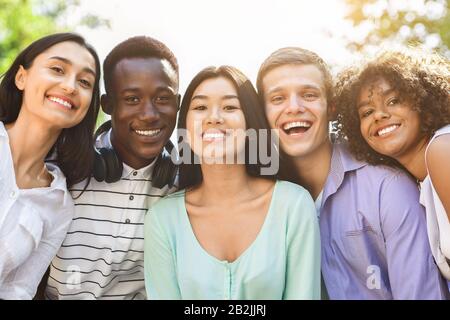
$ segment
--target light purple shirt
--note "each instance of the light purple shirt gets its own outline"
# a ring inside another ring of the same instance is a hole
[[[354,159],[343,145],[336,144],[333,148],[330,172],[324,188],[320,216],[320,226],[322,246],[322,272],[330,299],[445,299],[448,291],[445,282],[440,274],[432,256],[427,236],[425,211],[419,202],[419,191],[413,180],[403,171],[383,166],[372,166]]]

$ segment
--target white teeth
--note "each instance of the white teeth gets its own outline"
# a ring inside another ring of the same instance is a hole
[[[224,137],[224,134],[222,133],[205,133],[203,136],[204,139],[216,139]]]
[[[284,125],[283,128],[284,130],[288,130],[295,127],[302,127],[307,128],[311,127],[311,124],[307,122],[302,121],[298,121],[296,122],[291,122]]]
[[[162,129],[158,129],[154,130],[135,130],[136,133],[140,135],[149,136],[156,136],[161,130]]]
[[[378,136],[381,136],[391,132],[398,128],[400,126],[397,124],[393,125],[392,125],[381,130],[380,130],[377,132]]]
[[[62,106],[66,107],[70,109],[73,107],[70,103],[59,98],[53,97],[49,97],[48,99],[59,104],[64,105]]]

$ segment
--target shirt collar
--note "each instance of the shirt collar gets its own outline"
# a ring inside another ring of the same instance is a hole
[[[333,151],[333,155],[336,154],[336,157],[339,157],[343,167],[344,172],[346,172],[356,170],[362,167],[367,165],[367,163],[363,161],[360,161],[353,157],[353,156],[349,151],[347,145],[344,143],[335,143],[334,146]]]
[[[143,179],[147,180],[151,179],[154,168],[158,157],[156,157],[150,164],[144,167],[139,169],[135,169],[131,167],[124,163],[123,162],[123,167],[122,178],[130,179],[132,180]],[[95,143],[97,148],[104,147],[108,148],[112,148],[111,135],[112,129],[111,129],[99,135]]]
[[[356,160],[350,153],[344,143],[333,143],[333,149],[330,170],[325,184],[323,196],[322,203],[323,204],[329,196],[335,193],[342,183],[344,179],[345,173],[359,169],[367,165],[365,162]]]
[[[0,137],[6,137],[6,138],[8,137],[6,129],[2,121],[0,121]]]
[[[66,179],[64,175],[58,166],[52,163],[48,162],[45,163],[45,164],[49,173],[53,176],[53,179],[50,186],[52,189],[56,189],[64,191],[66,188]]]
[[[125,178],[133,180],[141,179],[145,179],[147,180],[151,179],[153,171],[154,168],[157,160],[157,158],[155,158],[150,164],[144,167],[139,169],[135,169],[131,167],[124,163],[123,164],[123,169],[122,178]]]
[[[60,204],[62,200],[62,207],[67,208],[65,207],[73,206],[72,198],[67,188],[66,182],[66,178],[60,168],[55,164],[50,162],[46,162],[45,164],[49,173],[52,175],[53,179],[49,187],[39,188],[24,189],[20,189],[20,193],[30,201],[36,201],[36,203],[42,203],[43,194],[45,191],[45,201],[49,203],[55,203]],[[16,184],[14,184],[14,189],[19,190]]]
[[[65,207],[69,205],[72,205],[70,193],[68,192],[67,187],[66,177],[60,168],[55,164],[50,161],[45,160],[45,165],[47,168],[48,172],[52,175],[53,179],[48,189],[45,189],[49,199],[54,196],[55,201],[58,202],[60,198],[58,194],[62,191],[64,195],[63,200],[63,206]],[[42,188],[34,188],[30,189],[23,189],[22,192],[26,192],[31,198],[33,196],[42,197]],[[9,139],[4,123],[0,120],[0,137],[4,138],[8,141]],[[12,158],[11,151],[8,144],[7,149],[11,158]]]

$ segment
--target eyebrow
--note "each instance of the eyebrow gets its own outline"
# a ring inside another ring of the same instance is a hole
[[[361,108],[366,106],[370,104],[370,101],[366,100],[363,101],[357,105],[357,109],[359,110]]]
[[[196,99],[200,99],[200,100],[204,99],[208,99],[209,97],[205,95],[197,95],[193,97],[192,97],[191,101],[192,101]],[[231,99],[239,99],[238,96],[234,95],[226,95],[222,97],[222,100]]]
[[[49,58],[49,59],[53,59],[58,60],[70,65],[74,65],[73,64],[69,59],[62,57],[57,56],[54,56]],[[82,69],[84,70],[82,71],[89,73],[94,76],[95,79],[96,75],[95,71],[88,67],[86,67]]]
[[[155,92],[159,93],[162,92],[167,92],[171,94],[176,95],[176,92],[172,89],[174,88],[168,87],[157,87],[155,90]],[[124,88],[121,92],[122,93],[130,91],[134,92],[138,92],[142,90],[142,87],[126,87],[128,88]]]
[[[384,97],[396,91],[394,88],[390,88],[386,90],[385,90],[380,94]],[[359,109],[366,106],[370,104],[370,100],[363,100],[362,102],[357,105],[357,109]],[[372,89],[370,95],[373,96],[373,93],[374,89]]]
[[[305,85],[300,85],[301,89],[312,89],[321,91],[319,90],[323,89],[319,87],[314,85],[307,84]],[[282,91],[283,89],[283,87],[281,86],[277,86],[267,91],[268,96],[269,95],[273,93],[278,91]]]

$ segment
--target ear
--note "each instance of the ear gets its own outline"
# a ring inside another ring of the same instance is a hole
[[[177,94],[176,99],[176,103],[177,109],[179,112],[181,105],[181,95],[179,94]]]
[[[103,94],[100,101],[103,112],[109,115],[111,115],[113,109],[112,104],[110,97],[107,94]]]
[[[17,88],[21,91],[23,91],[25,87],[27,75],[27,71],[21,64],[15,76],[15,84]]]

